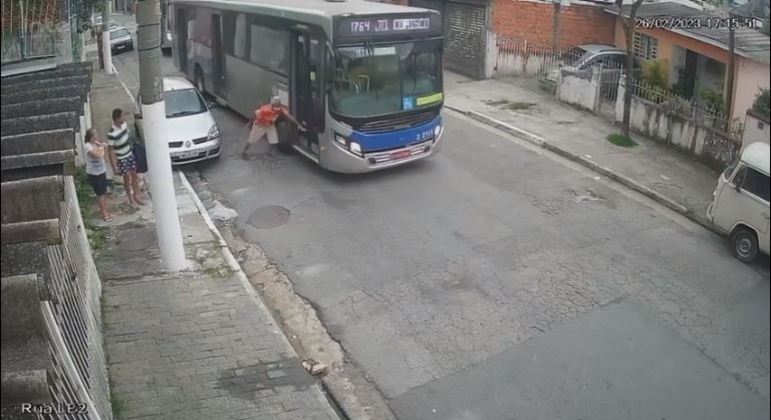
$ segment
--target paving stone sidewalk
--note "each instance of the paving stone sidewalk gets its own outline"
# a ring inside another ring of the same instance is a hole
[[[549,94],[539,90],[534,86],[491,80],[473,81],[446,71],[445,76],[446,102],[448,107],[464,111],[475,111],[541,137],[546,141],[576,156],[584,157],[662,195],[688,209],[689,216],[701,223],[705,223],[704,215],[717,181],[718,172],[673,149],[649,139],[634,135],[634,139],[639,145],[633,148],[620,147],[607,142],[606,137],[610,134],[619,132],[619,128],[606,119],[558,102]],[[504,101],[523,103],[523,109],[515,110],[505,109]]]
[[[305,371],[298,357],[268,314],[247,290],[221,254],[221,249],[186,190],[178,186],[177,195],[186,253],[193,266],[189,271],[170,274],[162,270],[150,204],[111,223],[93,222],[105,236],[94,257],[103,283],[103,328],[116,419],[337,419],[337,415],[314,378]],[[124,200],[117,190],[113,201]]]

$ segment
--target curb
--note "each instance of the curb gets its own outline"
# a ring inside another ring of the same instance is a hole
[[[633,180],[587,158],[573,153],[553,144],[538,136],[476,111],[464,110],[445,103],[446,108],[453,110],[485,124],[501,130],[507,133],[580,164],[641,194],[683,215],[699,224],[712,230],[714,229],[697,218],[687,207]]]
[[[261,299],[250,283],[247,276],[231,252],[229,247],[217,228],[204,205],[182,171],[179,171],[179,177],[183,186],[190,196],[208,228],[215,237],[219,245],[222,254],[231,269],[235,272],[248,296],[259,308],[268,321],[273,332],[281,337],[281,339],[287,349],[291,354],[300,359],[298,355],[287,338],[277,324],[270,311]],[[324,389],[318,384],[314,384],[319,391],[318,396],[323,404],[327,407],[332,418],[339,418],[338,414],[330,402],[325,396]]]

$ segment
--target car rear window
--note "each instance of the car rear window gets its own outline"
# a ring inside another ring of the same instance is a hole
[[[110,38],[112,39],[116,39],[121,37],[130,36],[129,30],[125,29],[119,29],[110,32]]]

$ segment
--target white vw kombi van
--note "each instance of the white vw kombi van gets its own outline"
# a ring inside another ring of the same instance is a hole
[[[738,160],[727,167],[718,180],[717,186],[713,194],[713,200],[707,210],[707,219],[714,227],[730,236],[734,255],[738,259],[744,262],[752,262],[760,251],[768,255],[770,246],[769,227],[769,193],[770,189],[769,166],[769,144],[757,142],[749,145],[742,151]]]

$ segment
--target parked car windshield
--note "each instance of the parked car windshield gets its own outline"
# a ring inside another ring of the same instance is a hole
[[[125,28],[121,29],[118,29],[110,32],[110,38],[113,39],[122,38],[120,37],[130,36],[130,32],[126,29]]]
[[[571,49],[566,53],[566,61],[567,65],[573,67],[577,65],[581,62],[586,58],[588,58],[591,54],[587,51],[579,47],[575,47]]]
[[[164,93],[165,106],[167,118],[172,118],[202,113],[207,111],[206,105],[200,95],[196,90],[192,89],[184,89],[168,91]]]

